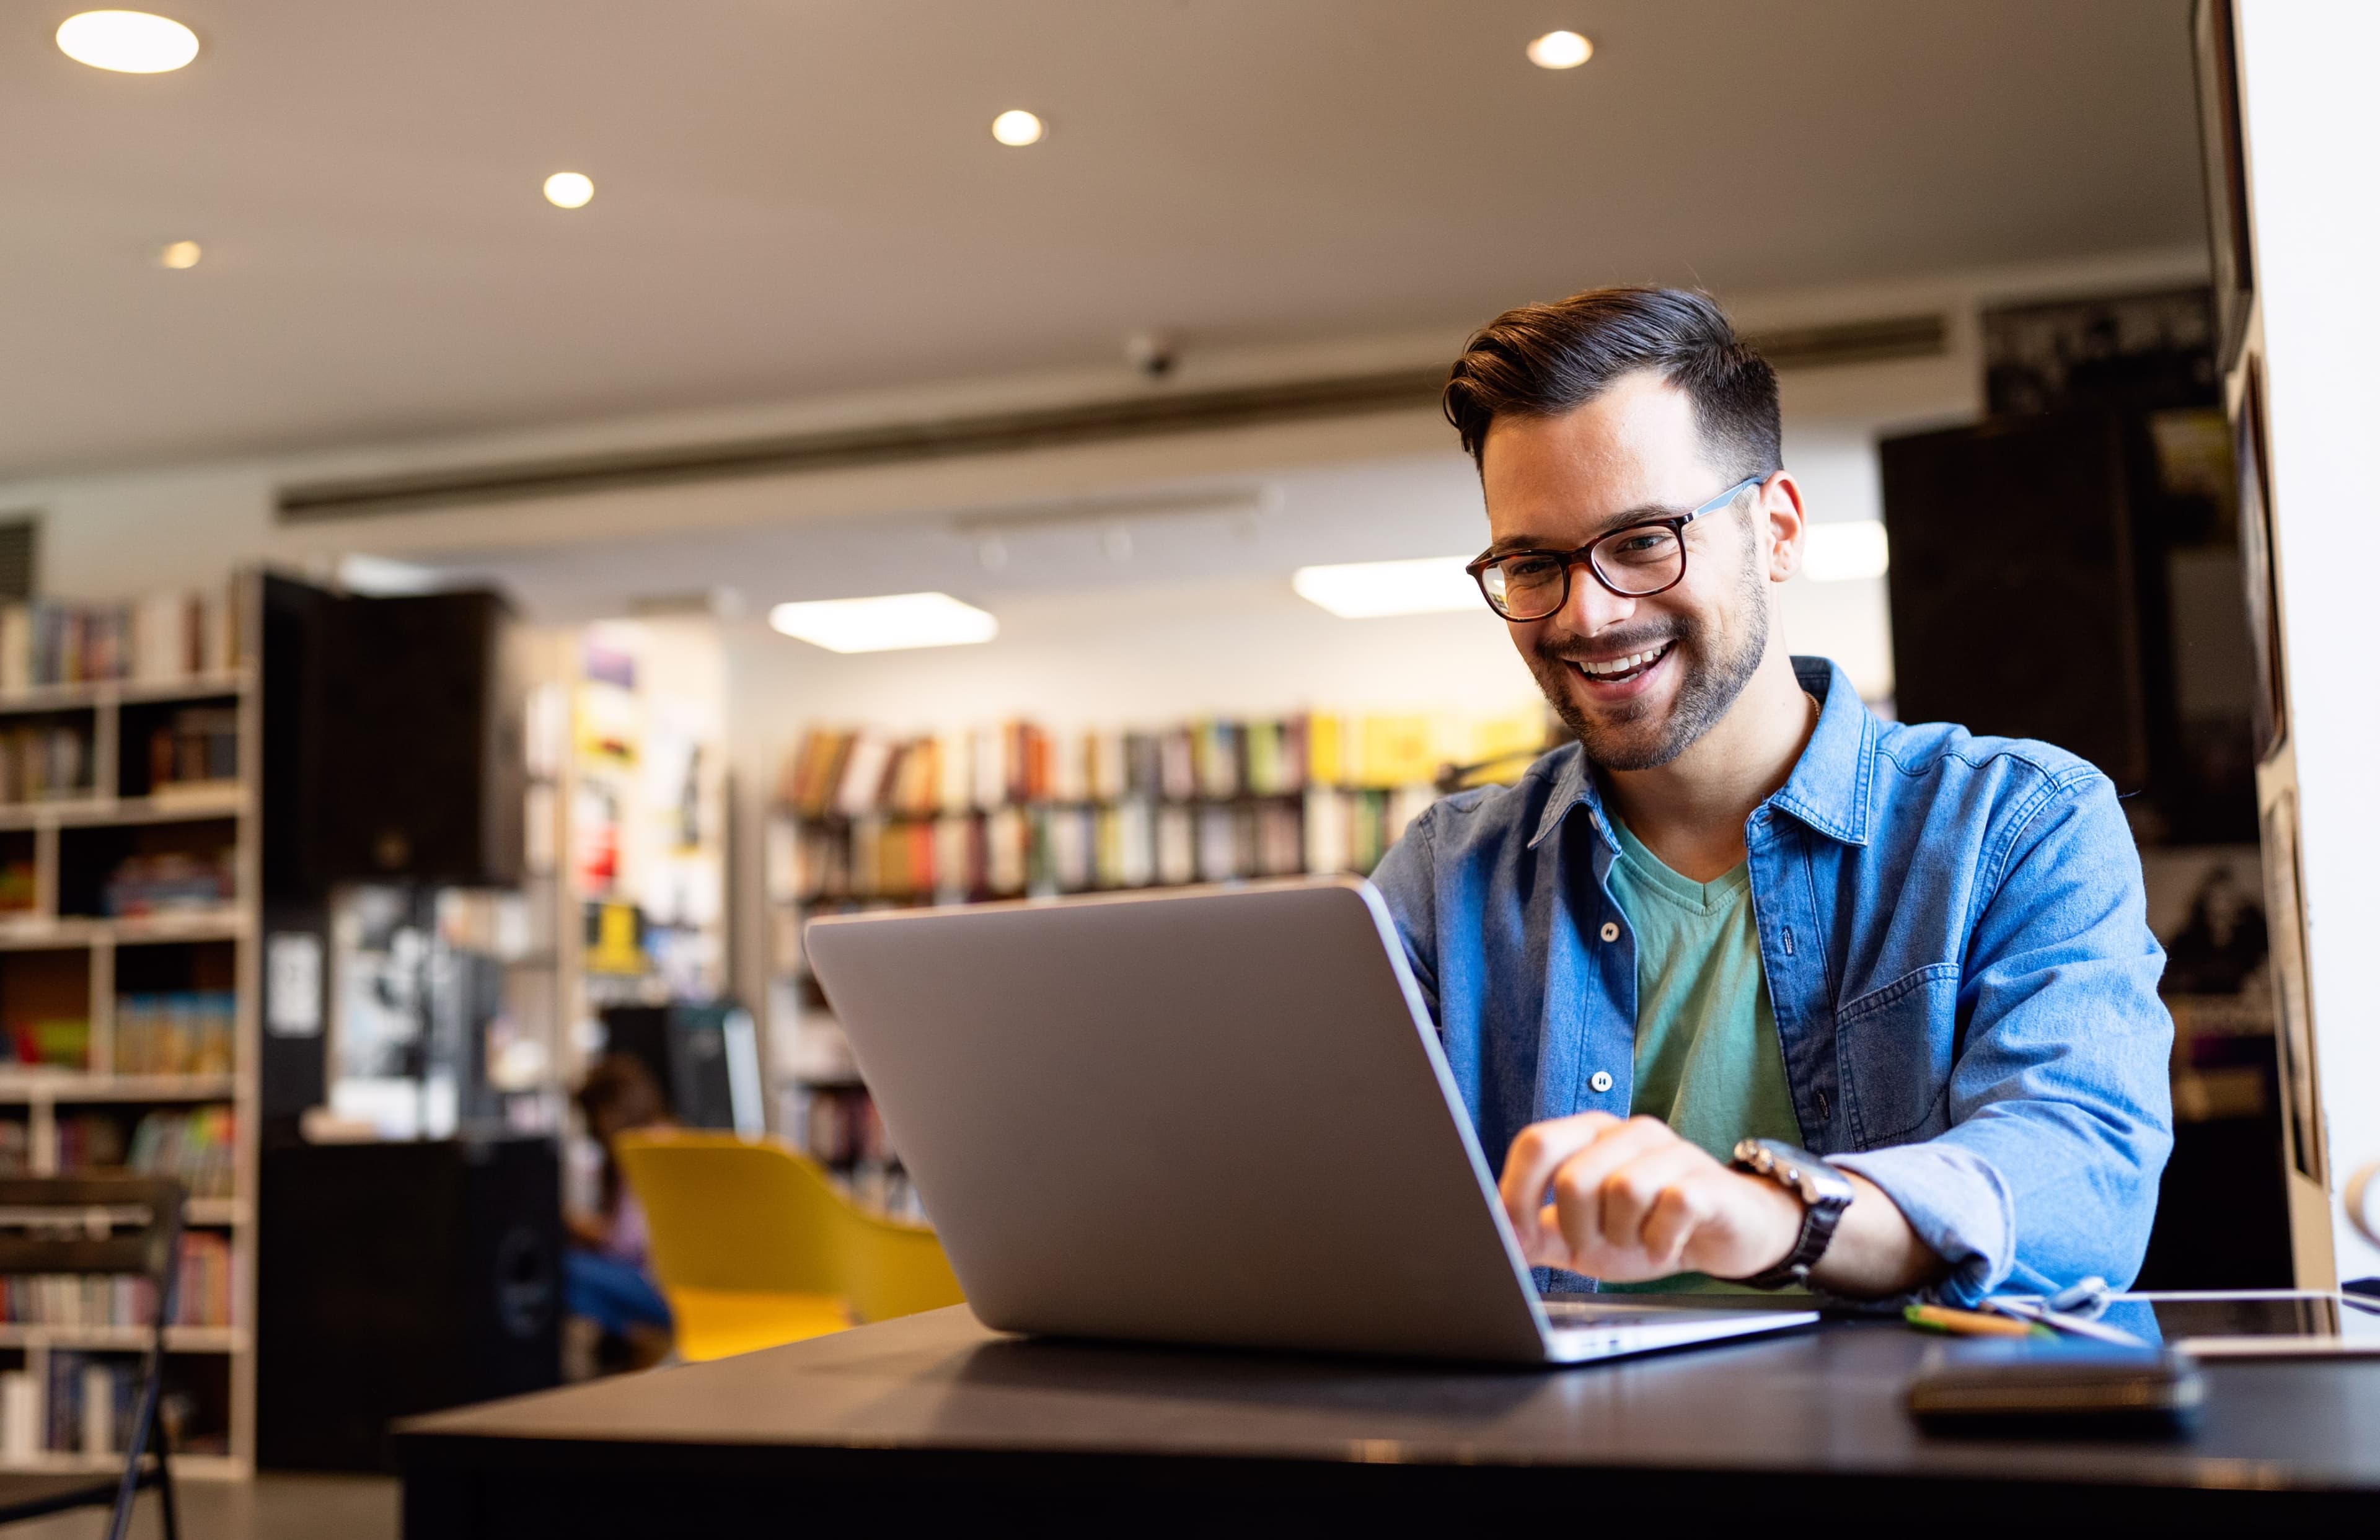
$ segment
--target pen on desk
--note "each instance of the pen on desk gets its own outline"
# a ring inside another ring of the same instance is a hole
[[[1990,1315],[1935,1305],[1910,1304],[1903,1308],[1903,1320],[1918,1329],[1946,1335],[1982,1337],[2047,1337],[2055,1335],[2046,1328],[2000,1316]]]

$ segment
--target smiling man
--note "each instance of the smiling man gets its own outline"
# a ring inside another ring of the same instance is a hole
[[[2164,955],[2146,928],[2139,860],[2110,782],[2089,764],[2046,744],[1880,722],[1828,661],[1787,654],[1775,594],[1798,570],[1806,522],[1801,490],[1781,463],[1776,377],[1705,295],[1618,287],[1506,312],[1473,339],[1445,389],[1445,410],[1480,469],[1492,542],[1472,571],[1576,743],[1544,756],[1515,785],[1451,796],[1425,813],[1376,872],[1485,1146],[1504,1150],[1501,1197],[1542,1283],[1657,1289],[1811,1287],[1851,1297],[1925,1291],[1962,1304],[2004,1288],[2055,1289],[2090,1274],[2129,1282],[2143,1253],[2170,1135],[2168,1017],[2155,994]]]

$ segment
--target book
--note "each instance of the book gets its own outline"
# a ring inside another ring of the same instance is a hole
[[[1196,871],[1200,881],[1220,881],[1247,875],[1240,861],[1232,810],[1230,806],[1208,804],[1197,808],[1196,839]]]
[[[1256,873],[1268,877],[1292,875],[1303,870],[1304,850],[1301,808],[1295,804],[1270,803],[1255,809],[1257,848],[1254,866]]]
[[[1113,807],[1116,886],[1132,889],[1148,886],[1157,879],[1155,809],[1152,800],[1145,794],[1120,802]]]
[[[1430,717],[1421,714],[1373,714],[1363,716],[1360,725],[1360,765],[1354,780],[1362,785],[1382,789],[1434,782],[1439,768]]]
[[[1124,796],[1129,789],[1127,775],[1126,734],[1120,730],[1105,730],[1090,733],[1088,745],[1087,792],[1091,798],[1103,803],[1115,801]]]
[[[879,806],[886,771],[891,762],[893,744],[881,734],[864,730],[856,734],[840,768],[839,778],[831,805],[833,809],[855,819],[874,811]]]
[[[1198,879],[1198,864],[1192,807],[1174,802],[1160,807],[1157,816],[1156,860],[1158,882],[1167,885],[1184,885]]]
[[[1277,721],[1256,721],[1246,724],[1244,735],[1246,791],[1259,796],[1278,794],[1289,789],[1291,778],[1283,760],[1283,725]]]
[[[1245,785],[1241,727],[1236,723],[1211,720],[1197,724],[1193,734],[1196,794],[1211,799],[1227,799],[1240,795]]]
[[[1085,806],[1063,806],[1051,809],[1049,815],[1050,865],[1051,880],[1061,892],[1085,891],[1094,886],[1094,811]]]
[[[18,1369],[0,1373],[0,1454],[12,1463],[30,1463],[44,1445],[40,1385],[28,1370]]]
[[[985,890],[993,894],[1013,895],[1024,892],[1029,883],[1030,830],[1023,809],[1013,805],[995,808],[985,820],[987,849]]]
[[[1186,725],[1165,731],[1159,739],[1160,794],[1171,802],[1188,802],[1196,799],[1199,791],[1199,779],[1193,744],[1193,730]]]
[[[1124,784],[1120,794],[1152,801],[1164,794],[1164,777],[1161,765],[1161,748],[1158,734],[1146,732],[1134,732],[1123,734]]]
[[[1050,800],[1062,803],[1080,803],[1089,798],[1089,741],[1086,734],[1072,730],[1058,730],[1046,734],[1048,777],[1041,794]]]
[[[965,813],[970,807],[972,797],[972,770],[970,756],[973,741],[972,735],[963,732],[946,732],[937,738],[936,764],[939,779],[935,800],[937,810],[946,815]]]
[[[1332,713],[1310,713],[1305,718],[1305,779],[1308,783],[1330,786],[1346,784],[1350,780],[1343,751],[1344,736],[1343,718]]]
[[[978,842],[975,836],[978,822],[963,812],[944,815],[932,824],[932,848],[933,891],[942,902],[961,902],[982,887]]]
[[[1336,873],[1349,869],[1346,794],[1334,787],[1310,783],[1304,797],[1303,857],[1305,871],[1318,874]]]
[[[18,603],[0,608],[0,690],[19,691],[30,688],[34,682],[32,660],[32,614],[28,605]]]

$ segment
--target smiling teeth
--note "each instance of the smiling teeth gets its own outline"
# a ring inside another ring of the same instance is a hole
[[[1615,660],[1581,662],[1579,666],[1592,676],[1604,677],[1623,673],[1657,660],[1666,649],[1655,649]]]

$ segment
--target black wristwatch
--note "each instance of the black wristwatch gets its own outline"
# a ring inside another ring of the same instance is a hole
[[[1816,1155],[1777,1140],[1748,1138],[1740,1142],[1733,1151],[1732,1169],[1774,1181],[1799,1198],[1804,1206],[1803,1222],[1796,1243],[1781,1262],[1755,1276],[1738,1280],[1750,1289],[1769,1290],[1805,1285],[1810,1272],[1827,1251],[1841,1217],[1856,1195],[1848,1180]]]

